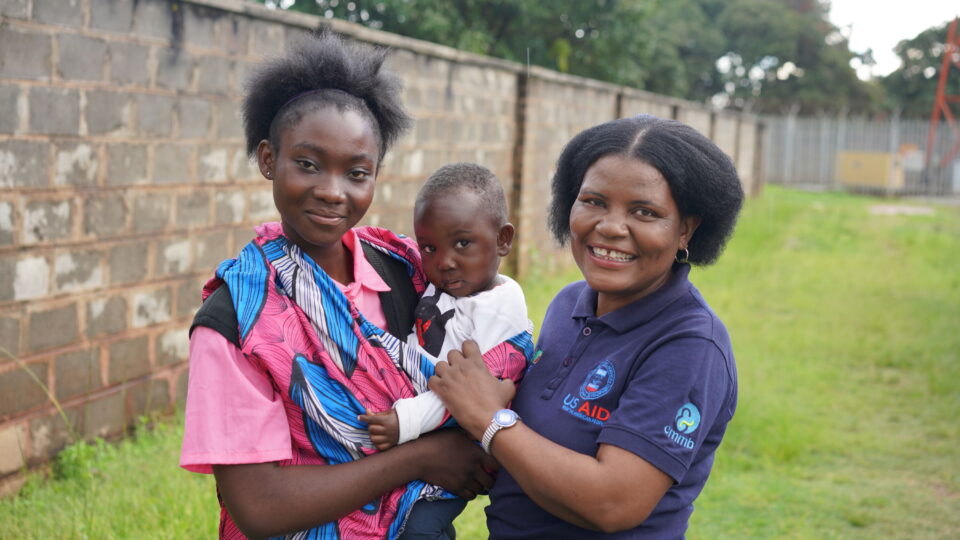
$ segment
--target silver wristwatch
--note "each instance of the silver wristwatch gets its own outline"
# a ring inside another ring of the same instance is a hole
[[[519,417],[516,412],[510,409],[501,409],[495,413],[489,425],[485,431],[481,440],[482,447],[485,452],[490,453],[490,446],[496,433],[503,429],[511,427],[515,425],[519,419]]]

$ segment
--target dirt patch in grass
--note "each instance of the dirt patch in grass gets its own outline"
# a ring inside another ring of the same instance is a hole
[[[922,216],[930,216],[935,214],[934,208],[927,206],[908,205],[898,204],[882,204],[880,205],[873,205],[868,207],[869,213],[873,215],[885,215],[894,216],[899,215]]]

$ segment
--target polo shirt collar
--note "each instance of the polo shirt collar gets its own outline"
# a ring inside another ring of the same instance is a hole
[[[367,259],[363,251],[360,240],[353,229],[349,229],[341,239],[347,249],[352,253],[353,263],[354,282],[350,284],[347,288],[356,288],[358,285],[370,290],[377,292],[389,292],[391,289],[376,271]]]
[[[597,292],[587,285],[582,288],[572,311],[572,318],[579,319],[586,319],[593,318],[605,324],[618,333],[622,333],[651,320],[665,308],[688,292],[688,276],[690,269],[690,264],[676,265],[672,275],[664,285],[649,295],[635,302],[597,318],[595,316],[597,301]]]

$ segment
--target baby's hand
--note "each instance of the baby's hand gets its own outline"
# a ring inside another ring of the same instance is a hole
[[[397,445],[399,438],[399,423],[396,411],[391,409],[391,410],[378,413],[371,413],[367,410],[367,414],[357,416],[360,421],[368,424],[371,441],[378,450],[383,451]]]

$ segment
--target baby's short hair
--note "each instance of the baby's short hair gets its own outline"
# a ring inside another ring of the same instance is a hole
[[[416,198],[415,206],[418,210],[441,194],[462,189],[469,189],[480,196],[484,209],[499,228],[508,221],[507,209],[504,191],[497,176],[489,169],[479,164],[462,162],[444,165],[436,171],[425,181]]]

